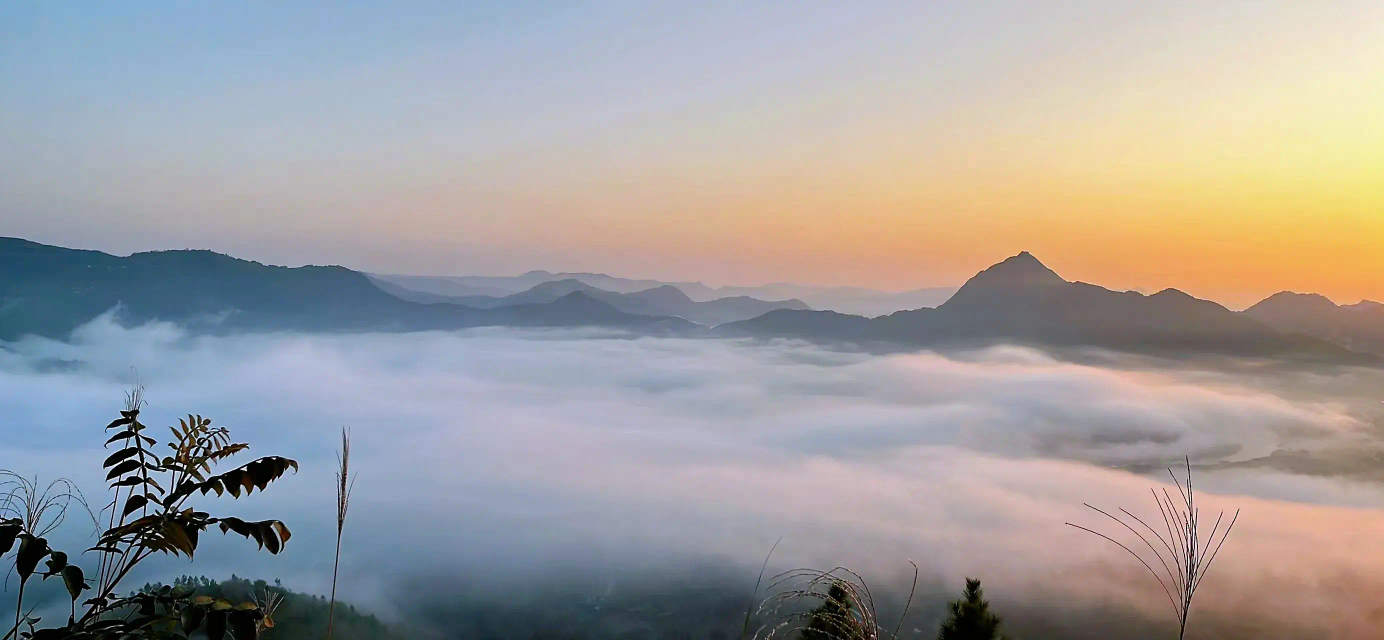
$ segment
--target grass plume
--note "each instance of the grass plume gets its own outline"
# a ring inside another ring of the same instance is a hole
[[[1067,525],[1095,535],[1118,546],[1139,561],[1159,583],[1170,601],[1179,625],[1179,639],[1185,638],[1189,614],[1196,591],[1238,519],[1239,509],[1222,530],[1225,511],[1220,512],[1209,534],[1202,540],[1200,513],[1195,503],[1190,462],[1187,457],[1185,484],[1168,468],[1180,498],[1175,501],[1165,487],[1162,491],[1151,489],[1165,526],[1161,532],[1124,508],[1119,509],[1120,517],[1088,504],[1084,505],[1133,533],[1149,549],[1150,556],[1135,551],[1112,537],[1089,528],[1068,522]],[[1161,573],[1154,568],[1155,563],[1163,569]]]
[[[349,464],[350,460],[350,431],[344,427],[342,433],[341,448],[338,454],[338,465],[336,489],[337,493],[337,532],[330,603],[328,613],[328,620],[326,638],[330,640],[333,630],[333,617],[336,598],[336,592],[339,569],[342,537],[349,508],[349,502],[355,479],[350,476]]]
[[[792,569],[772,577],[768,588],[776,592],[764,600],[759,611],[768,615],[772,622],[762,626],[755,635],[756,640],[780,638],[838,638],[844,640],[879,640],[898,637],[916,593],[918,565],[910,560],[914,570],[913,584],[906,604],[893,634],[881,627],[872,592],[862,576],[844,567],[837,567],[828,571],[805,568]]]

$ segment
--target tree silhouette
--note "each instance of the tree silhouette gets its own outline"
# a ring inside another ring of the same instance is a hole
[[[823,603],[810,612],[809,623],[802,631],[803,640],[858,640],[864,636],[856,628],[856,618],[854,614],[854,605],[845,588],[840,581],[835,581],[829,586]]]
[[[1004,638],[1000,633],[1001,618],[990,610],[988,601],[984,600],[984,593],[979,579],[967,578],[965,591],[962,599],[949,603],[949,615],[940,627],[937,640],[995,640]]]

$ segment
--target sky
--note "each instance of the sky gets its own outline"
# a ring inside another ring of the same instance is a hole
[[[1009,255],[1028,249],[1066,277],[1120,289],[1176,287],[1238,307],[1278,290],[1316,291],[1348,304],[1384,291],[1384,4],[1377,2],[1086,2],[714,2],[73,3],[7,2],[0,15],[0,234],[118,253],[161,248],[208,248],[276,264],[334,263],[371,271],[446,275],[510,274],[539,268],[727,284],[790,281],[897,289],[954,284]]]

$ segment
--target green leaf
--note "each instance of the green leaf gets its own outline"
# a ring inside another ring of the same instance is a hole
[[[105,444],[108,445],[122,439],[127,439],[136,435],[137,435],[135,431],[128,429],[126,429],[110,437]]]
[[[271,554],[276,555],[281,551],[282,545],[276,532],[270,523],[266,522],[262,523],[258,523],[260,534],[258,538],[263,540],[265,547]]]
[[[0,525],[0,554],[7,553],[13,548],[13,544],[16,538],[22,531],[22,525],[20,521],[16,520],[9,520]]]
[[[149,502],[147,497],[136,493],[129,498],[122,512],[122,518],[128,516],[146,506]]]
[[[49,554],[48,542],[42,538],[37,538],[28,533],[20,534],[20,545],[16,558],[16,569],[20,576],[22,581],[28,579],[33,573],[41,559]]]
[[[119,464],[108,473],[107,480],[111,480],[128,473],[132,472],[141,468],[141,462],[134,460],[127,460]]]
[[[67,554],[60,551],[52,551],[48,559],[45,563],[49,570],[45,577],[59,574],[63,568],[67,566]]]
[[[83,572],[80,567],[73,565],[67,565],[62,570],[62,575],[64,583],[74,603],[79,598],[82,591],[88,588],[84,580]]]
[[[147,486],[151,486],[155,489],[161,494],[165,493],[165,490],[154,478],[150,477],[145,479],[144,482]]]
[[[189,606],[184,609],[181,615],[181,624],[184,632],[190,635],[200,627],[206,615],[206,610],[200,606]]]
[[[180,522],[169,520],[164,526],[163,531],[169,542],[173,547],[182,552],[190,558],[194,555],[196,546],[188,534],[188,532]]]
[[[140,453],[139,449],[135,447],[129,447],[117,451],[108,457],[103,463],[102,468],[108,468],[125,459],[136,455]]]
[[[259,547],[267,550],[272,554],[278,554],[291,536],[291,531],[279,520],[268,520],[257,522],[247,522],[237,518],[229,517],[219,519],[219,526],[223,532],[232,531],[256,542]]]

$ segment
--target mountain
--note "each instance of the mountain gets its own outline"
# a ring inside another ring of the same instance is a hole
[[[580,292],[626,313],[653,316],[670,316],[682,318],[705,326],[712,326],[755,317],[776,309],[809,309],[806,304],[798,300],[766,301],[742,296],[723,298],[702,302],[693,301],[683,290],[671,285],[664,285],[629,293],[620,293],[601,289],[575,278],[542,282],[524,291],[503,297],[483,296],[465,296],[451,297],[430,293],[409,291],[385,279],[374,277],[375,282],[383,289],[402,298],[422,302],[445,302],[486,309],[500,309],[522,304],[550,302],[575,292]]]
[[[1026,251],[978,273],[938,308],[903,311],[872,319],[842,314],[824,315],[782,310],[748,321],[731,323],[719,328],[720,334],[762,336],[788,335],[818,339],[917,346],[951,345],[976,346],[1003,342],[1064,347],[1088,346],[1135,352],[1211,353],[1244,356],[1279,356],[1338,362],[1362,362],[1374,359],[1308,336],[1286,334],[1213,303],[1170,289],[1151,295],[1113,291],[1086,283],[1066,281]]]
[[[694,324],[674,318],[624,313],[589,296],[556,298],[539,303],[517,304],[501,309],[478,309],[456,304],[429,304],[401,299],[379,288],[367,275],[337,266],[309,266],[293,268],[266,265],[203,250],[156,251],[120,257],[100,252],[60,248],[13,238],[0,238],[0,340],[12,340],[28,334],[59,338],[104,312],[118,307],[121,320],[133,323],[164,319],[207,330],[404,330],[449,329],[493,325],[522,326],[614,326],[661,332],[692,330]]]
[[[450,297],[482,296],[499,298],[526,291],[540,284],[553,281],[574,280],[604,291],[619,293],[631,293],[671,284],[701,299],[715,298],[714,290],[700,283],[690,282],[669,283],[650,279],[628,279],[597,273],[554,272],[535,270],[516,276],[426,276],[383,274],[371,274],[376,280],[385,281],[412,291]]]
[[[489,298],[501,298],[525,291],[545,282],[574,280],[604,291],[616,293],[633,293],[664,287],[675,287],[695,302],[707,302],[719,299],[745,297],[760,300],[796,300],[813,309],[826,309],[872,317],[900,310],[937,306],[946,301],[955,291],[955,287],[934,287],[901,292],[884,291],[857,287],[827,287],[780,283],[751,287],[730,286],[714,288],[698,282],[666,282],[654,280],[621,278],[598,273],[557,273],[545,271],[530,271],[516,277],[467,276],[453,277],[370,274],[384,290],[414,301],[433,302],[478,296]]]
[[[943,304],[871,318],[832,311],[815,311],[799,300],[767,301],[737,296],[699,302],[679,287],[662,285],[625,293],[604,290],[575,278],[540,281],[529,289],[504,296],[403,298],[420,293],[340,266],[277,267],[201,250],[156,251],[120,257],[100,252],[60,248],[12,238],[0,238],[0,341],[31,334],[63,339],[80,325],[114,308],[123,322],[172,321],[200,330],[407,331],[493,326],[545,327],[606,326],[660,334],[697,335],[697,323],[718,326],[714,335],[806,338],[886,347],[969,346],[1008,343],[1063,347],[1096,347],[1134,352],[1278,357],[1337,363],[1379,363],[1361,350],[1384,354],[1384,305],[1368,302],[1342,307],[1321,296],[1280,293],[1239,314],[1171,288],[1152,295],[1114,291],[1081,282],[1068,282],[1026,251],[978,273]]]
[[[1304,334],[1354,350],[1384,355],[1384,304],[1368,300],[1352,305],[1338,305],[1326,297],[1318,294],[1304,294],[1284,291],[1273,295],[1242,312],[1246,316],[1284,332]]]
[[[788,283],[775,283],[754,287],[722,287],[712,290],[716,296],[750,296],[762,299],[798,299],[814,309],[830,310],[850,314],[874,317],[902,310],[911,310],[926,307],[935,307],[945,302],[956,291],[956,287],[934,287],[898,292],[844,286],[836,287],[811,286]]]

